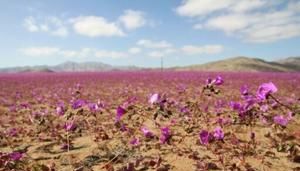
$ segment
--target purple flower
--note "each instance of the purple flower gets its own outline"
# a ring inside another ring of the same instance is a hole
[[[163,145],[164,144],[169,141],[170,137],[171,139],[171,134],[169,128],[167,127],[163,127],[162,129],[161,127],[161,132],[160,141]]]
[[[126,110],[120,106],[119,105],[116,111],[116,122],[119,122],[121,118],[126,112]]]
[[[69,131],[73,131],[77,128],[76,124],[72,121],[70,122],[66,122],[64,126],[64,129],[69,132]]]
[[[14,161],[19,161],[23,156],[23,154],[19,152],[13,152],[9,154],[10,159]]]
[[[80,99],[76,100],[74,103],[73,101],[72,107],[73,109],[77,109],[83,107],[85,105],[85,101]]]
[[[231,101],[230,103],[230,107],[234,110],[239,110],[243,107],[242,106],[239,102],[235,102]]]
[[[133,138],[130,142],[130,144],[134,146],[138,146],[140,143],[139,138]]]
[[[278,89],[277,88],[272,82],[268,83],[264,83],[260,85],[258,89],[257,94],[256,94],[259,99],[261,100],[265,100],[268,96],[269,95],[273,93],[277,92]]]
[[[153,137],[153,133],[147,128],[146,127],[142,127],[141,130],[143,133],[145,137],[149,138]]]
[[[65,111],[65,107],[63,103],[59,103],[57,107],[56,108],[56,113],[61,116],[64,115],[66,110]]]
[[[222,140],[224,137],[224,133],[221,127],[219,127],[219,126],[215,128],[214,131],[213,135],[215,139],[220,140]]]
[[[157,93],[156,93],[152,95],[151,96],[149,100],[149,102],[150,104],[159,103],[160,99],[160,95]]]
[[[214,79],[214,84],[218,86],[218,85],[222,85],[224,82],[224,81],[221,76],[217,76],[215,80]]]
[[[199,134],[199,136],[201,144],[206,145],[208,144],[211,139],[211,135],[208,131],[204,130],[202,130]]]
[[[260,110],[263,112],[267,112],[269,108],[268,105],[262,105],[261,107],[260,105]]]
[[[249,93],[249,89],[247,85],[245,85],[240,88],[240,93],[244,96],[248,95]]]
[[[288,123],[288,118],[286,118],[282,115],[276,115],[278,116],[274,116],[273,119],[274,123],[275,123],[282,126],[286,126]]]
[[[95,112],[99,110],[99,107],[97,103],[89,103],[88,105],[89,109],[91,112]]]
[[[207,86],[208,85],[211,84],[213,80],[210,78],[209,77],[206,81]]]

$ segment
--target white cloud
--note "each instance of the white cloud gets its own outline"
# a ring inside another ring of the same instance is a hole
[[[100,49],[86,48],[82,48],[78,50],[61,49],[56,47],[30,47],[26,48],[23,48],[19,50],[20,52],[26,56],[41,57],[52,57],[56,56],[68,58],[85,58],[89,57],[106,58],[121,58],[128,57],[129,53],[125,51],[120,51],[106,50]]]
[[[146,23],[146,19],[144,17],[144,13],[140,11],[130,10],[126,10],[123,15],[119,17],[120,22],[123,24],[126,29],[131,30],[144,26]]]
[[[244,15],[240,14],[233,14],[231,15],[217,16],[217,17],[209,19],[205,25],[208,28],[215,29],[219,29],[224,31],[227,33],[233,32],[244,28],[248,26],[251,21],[252,23],[253,19],[252,17],[248,17]]]
[[[265,5],[267,5],[271,4],[271,2],[266,0],[184,0],[182,4],[178,7],[177,6],[176,11],[179,15],[183,16],[192,17],[197,17],[206,16],[210,14],[222,11],[229,12],[245,12],[255,10],[261,8]]]
[[[99,58],[103,58],[107,57],[112,58],[123,58],[128,56],[127,53],[124,52],[114,51],[98,50],[95,52],[95,56]]]
[[[210,54],[217,54],[222,52],[224,48],[223,47],[222,45],[210,45],[198,46],[190,45],[186,45],[181,48],[183,52],[187,55],[193,55]]]
[[[28,17],[24,19],[24,26],[27,30],[31,32],[35,32],[39,31],[39,28],[36,24],[36,23],[35,19],[31,16],[29,17]]]
[[[232,7],[232,10],[236,12],[244,12],[249,11],[263,7],[263,6],[268,3],[267,2],[266,0],[241,0]]]
[[[177,50],[173,48],[168,48],[158,51],[152,51],[148,53],[148,56],[151,57],[156,58],[161,57],[168,56],[176,52],[177,52]]]
[[[222,0],[203,0],[199,1],[195,0],[184,0],[182,4],[177,8],[176,12],[180,15],[195,18],[197,19],[193,27],[195,29],[219,30],[227,34],[227,35],[236,37],[248,42],[255,42],[260,43],[273,42],[294,37],[300,36],[300,11],[300,2],[294,1],[284,1],[266,0]]]
[[[142,46],[146,48],[168,48],[172,47],[172,44],[168,42],[163,40],[164,41],[157,41],[157,42],[145,39],[141,39],[143,40],[139,40],[137,43],[137,45]]]
[[[55,47],[32,47],[28,48],[24,48],[19,50],[24,54],[28,56],[41,57],[46,56],[50,56],[54,55],[60,51],[60,49]]]
[[[24,27],[30,32],[43,32],[48,33],[51,35],[62,37],[64,37],[68,35],[69,33],[65,23],[60,19],[56,17],[51,17],[45,18],[42,20],[41,21],[36,18],[32,16],[31,16],[24,18]]]
[[[176,11],[179,15],[184,16],[192,17],[201,16],[223,9],[227,8],[235,1],[233,0],[184,0],[182,4],[176,9]]]
[[[137,54],[141,53],[141,49],[136,47],[132,47],[134,48],[131,48],[127,51],[131,54]]]
[[[97,16],[83,16],[79,17],[71,19],[71,20],[73,24],[73,29],[74,29],[76,33],[86,36],[93,37],[104,37],[119,36],[123,36],[126,34],[113,22],[108,22],[105,18]]]

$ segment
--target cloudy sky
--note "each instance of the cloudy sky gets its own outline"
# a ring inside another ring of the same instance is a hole
[[[273,60],[291,56],[300,56],[300,0],[294,0],[87,0],[28,0],[24,1],[16,0],[1,0],[0,5],[0,67],[48,64],[53,65],[68,61],[99,61],[114,65],[132,65],[154,67],[160,65],[160,57],[164,57],[165,64],[169,66],[194,64],[217,60],[240,55],[263,58],[267,60]]]

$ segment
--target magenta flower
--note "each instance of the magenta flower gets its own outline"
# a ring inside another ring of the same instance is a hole
[[[278,89],[277,88],[272,82],[268,83],[264,83],[260,85],[258,89],[257,94],[256,94],[259,99],[261,100],[265,100],[268,96],[269,95],[273,93],[277,92]]]
[[[72,121],[70,122],[66,122],[64,126],[64,129],[69,132],[69,131],[73,131],[77,128],[76,124]]]
[[[262,105],[261,107],[260,105],[260,110],[263,112],[267,112],[269,108],[268,105]]]
[[[286,126],[287,125],[289,120],[287,119],[289,118],[286,118],[282,115],[276,115],[278,116],[274,116],[273,119],[274,123],[275,123],[282,126]]]
[[[138,146],[140,143],[139,138],[133,138],[130,142],[130,144],[134,146]]]
[[[147,128],[146,127],[142,127],[141,130],[143,133],[145,137],[149,138],[153,137],[153,133]]]
[[[149,100],[149,103],[152,104],[159,103],[161,98],[159,94],[157,93],[153,94],[152,94]]]
[[[234,110],[240,110],[242,107],[241,103],[237,102],[235,102],[231,101],[230,103],[230,107]]]
[[[209,77],[206,81],[206,85],[207,85],[211,84],[213,80],[210,78]]]
[[[91,112],[95,112],[99,110],[100,109],[97,103],[89,103],[88,105],[89,109]]]
[[[201,144],[206,145],[208,144],[211,139],[211,135],[208,131],[204,130],[202,130],[199,134],[199,136]]]
[[[126,112],[126,111],[123,107],[119,106],[118,107],[116,111],[116,122],[119,122],[121,118]]]
[[[215,128],[214,131],[213,135],[215,139],[220,140],[222,140],[224,137],[224,133],[221,127],[219,127],[219,126]]]
[[[215,80],[214,79],[214,84],[218,86],[218,85],[222,85],[224,82],[224,81],[221,76],[217,76]]]
[[[245,85],[240,88],[240,93],[244,96],[248,95],[249,93],[249,89],[247,85]]]
[[[73,101],[72,108],[74,109],[78,109],[84,106],[85,105],[85,101],[80,99],[76,100],[74,103]]]
[[[56,113],[61,116],[64,115],[66,110],[65,111],[65,107],[63,103],[59,103],[57,107],[56,108]]]
[[[23,154],[19,152],[13,152],[9,154],[10,159],[14,161],[19,161],[23,156]]]
[[[163,127],[162,129],[161,127],[161,132],[160,141],[163,145],[164,144],[169,141],[170,137],[171,139],[171,134],[169,128],[167,127]]]

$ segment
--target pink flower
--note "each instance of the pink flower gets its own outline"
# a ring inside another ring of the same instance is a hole
[[[140,143],[139,138],[133,138],[130,142],[130,144],[134,146],[138,146]]]
[[[126,112],[126,111],[123,107],[119,106],[118,107],[116,111],[116,122],[119,122],[121,118]]]
[[[73,121],[69,122],[66,122],[64,126],[64,129],[69,132],[70,131],[74,131],[77,127],[74,123]]]
[[[163,145],[164,144],[169,141],[170,137],[171,139],[171,134],[169,128],[167,127],[163,127],[162,129],[161,127],[161,132],[160,141]]]
[[[10,159],[14,161],[19,161],[23,156],[23,154],[19,152],[13,152],[9,154]]]
[[[214,131],[213,135],[215,139],[220,140],[222,140],[224,137],[224,133],[221,127],[219,127],[219,126],[215,128]]]
[[[149,100],[149,103],[152,104],[159,103],[160,99],[161,99],[159,94],[157,93],[153,94],[152,94]]]
[[[276,115],[278,116],[274,116],[273,119],[274,123],[275,123],[282,126],[286,126],[287,125],[289,120],[287,119],[289,118],[286,118],[282,115]]]
[[[208,131],[204,130],[202,130],[199,134],[199,136],[201,144],[206,145],[208,144],[211,139],[211,135]]]
[[[147,128],[146,127],[142,127],[141,130],[143,133],[145,137],[149,138],[153,137],[153,133]]]
[[[265,100],[268,96],[269,95],[273,93],[277,92],[278,89],[277,88],[272,82],[268,83],[264,83],[260,85],[256,94],[257,97],[261,100]]]

